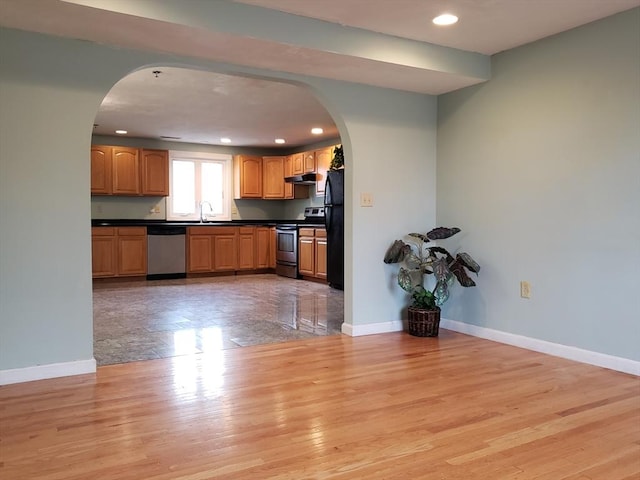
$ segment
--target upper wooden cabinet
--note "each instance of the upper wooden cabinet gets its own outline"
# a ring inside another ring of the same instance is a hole
[[[263,164],[262,157],[243,155],[236,155],[233,160],[234,168],[234,198],[238,199],[253,198],[263,198]]]
[[[169,192],[169,175],[168,152],[161,150],[150,150],[127,147],[93,145],[91,149],[91,195],[122,195],[131,196],[135,195],[160,196],[167,196]]]
[[[141,149],[141,156],[142,188],[142,195],[157,196],[169,196],[169,164],[168,151],[164,150],[155,150]]]
[[[316,169],[317,176],[316,187],[316,196],[324,196],[326,178],[333,155],[334,146],[321,149],[315,151]]]
[[[108,146],[92,145],[91,150],[91,194],[98,194],[107,195],[112,193],[112,147]]]
[[[268,156],[263,158],[263,199],[285,199],[285,184],[284,180],[285,174],[285,157],[281,156]]]
[[[292,175],[300,175],[305,172],[304,171],[304,153],[296,153],[291,156],[292,158]]]
[[[310,173],[316,171],[316,160],[315,151],[303,152],[303,173]]]
[[[137,195],[141,194],[141,178],[140,169],[139,150],[135,148],[123,147],[112,147],[112,181],[113,185],[112,194],[117,195]]]

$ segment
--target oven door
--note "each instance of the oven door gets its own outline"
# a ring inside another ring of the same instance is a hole
[[[297,225],[276,225],[276,274],[293,278],[298,278],[297,260],[298,238]]]

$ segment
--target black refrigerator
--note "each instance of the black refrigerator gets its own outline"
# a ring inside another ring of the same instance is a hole
[[[325,220],[327,235],[327,281],[331,287],[342,290],[344,283],[344,169],[328,171],[326,180],[324,198]]]

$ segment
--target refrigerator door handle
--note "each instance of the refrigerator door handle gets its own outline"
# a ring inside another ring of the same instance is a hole
[[[330,233],[332,230],[331,226],[332,224],[332,205],[326,205],[325,203],[325,228],[327,233]]]

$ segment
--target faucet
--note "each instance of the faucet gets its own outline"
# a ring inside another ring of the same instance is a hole
[[[208,201],[203,201],[201,202],[200,203],[200,221],[203,223],[207,222],[209,218],[213,216],[212,214],[213,210],[211,203]],[[204,207],[205,203],[208,207],[208,209],[209,215],[205,215],[204,211]]]

